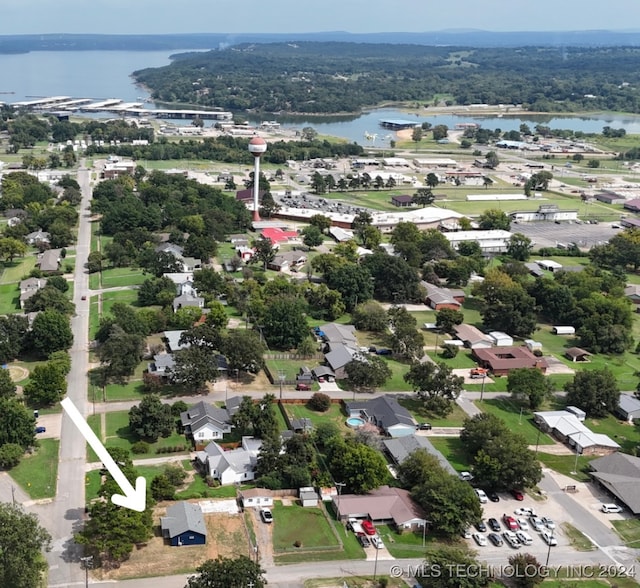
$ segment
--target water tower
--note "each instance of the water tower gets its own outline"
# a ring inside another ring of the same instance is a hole
[[[260,221],[259,208],[259,190],[260,158],[267,149],[267,144],[265,140],[257,136],[252,138],[248,146],[249,151],[254,157],[254,174],[253,197],[254,204],[253,219],[254,222]]]

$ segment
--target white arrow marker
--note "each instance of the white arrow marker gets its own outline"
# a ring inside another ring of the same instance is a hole
[[[111,500],[116,505],[140,512],[144,511],[146,506],[146,480],[141,476],[137,478],[135,489],[123,473],[105,447],[95,434],[68,396],[60,402],[62,406],[80,432],[124,493],[124,495],[118,494],[112,495]]]

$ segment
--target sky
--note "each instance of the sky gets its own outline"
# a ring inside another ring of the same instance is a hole
[[[280,33],[339,31],[358,33],[381,32],[420,32],[450,29],[479,29],[491,31],[555,31],[603,29],[614,30],[640,30],[640,0],[325,0],[314,2],[307,0],[158,0],[1,0],[0,35],[60,33],[144,34],[181,33]]]

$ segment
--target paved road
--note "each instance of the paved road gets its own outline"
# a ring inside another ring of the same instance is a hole
[[[82,554],[81,548],[72,541],[73,534],[81,528],[85,502],[85,440],[65,413],[62,417],[57,490],[55,499],[51,504],[31,506],[30,510],[40,516],[41,522],[53,536],[53,549],[47,556],[49,567],[49,586],[70,586],[84,581],[84,572],[80,569],[79,558]],[[71,370],[68,376],[67,396],[72,400],[82,414],[86,414],[88,355],[89,302],[81,297],[88,295],[88,276],[84,270],[90,247],[90,224],[88,216],[84,212],[91,202],[90,171],[82,168],[78,174],[78,181],[81,187],[82,197],[74,280],[74,302],[76,306],[76,314],[71,320],[74,342],[71,351]]]

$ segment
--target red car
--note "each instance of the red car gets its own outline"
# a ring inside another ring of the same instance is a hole
[[[363,529],[367,535],[374,535],[376,534],[376,530],[372,522],[368,520],[364,520],[360,523]]]
[[[516,489],[512,489],[511,492],[512,496],[518,501],[523,501],[524,499],[524,495],[522,491]]]
[[[300,383],[296,384],[296,390],[301,391],[310,391],[310,386],[307,384],[303,383]]]
[[[514,531],[519,529],[519,526],[515,518],[509,515],[505,514],[503,516],[503,521],[508,530]]]

